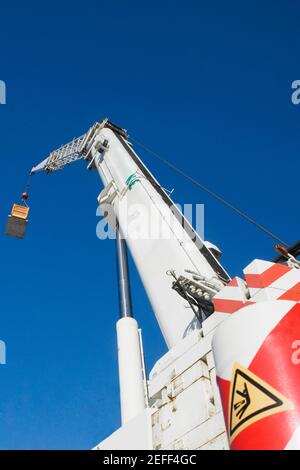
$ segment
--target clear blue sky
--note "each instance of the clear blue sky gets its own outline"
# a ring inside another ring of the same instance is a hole
[[[240,207],[290,243],[300,238],[298,216],[299,208],[298,179],[300,107],[291,103],[291,82],[300,78],[298,51],[300,8],[296,1],[225,1],[206,2],[199,0],[149,2],[112,0],[83,2],[7,2],[1,6],[0,53],[0,79],[7,83],[7,104],[0,107],[1,200],[0,211],[3,229],[12,204],[23,190],[28,170],[55,148],[85,131],[94,121],[107,117],[129,130],[131,134]],[[96,197],[102,188],[97,175],[86,171],[84,164],[79,163],[51,176],[35,175],[32,186],[30,225],[24,242],[1,235],[0,304],[0,338],[7,343],[7,365],[0,367],[0,449],[89,449],[119,426],[119,412],[115,325],[118,314],[114,245],[112,241],[101,241],[96,238]],[[269,259],[273,257],[272,240],[141,151],[141,156],[164,187],[175,188],[174,199],[180,203],[205,203],[206,238],[218,244],[223,250],[223,263],[231,275],[238,275],[254,257]],[[137,274],[131,266],[134,310],[143,331],[148,369],[164,353],[165,347]]]

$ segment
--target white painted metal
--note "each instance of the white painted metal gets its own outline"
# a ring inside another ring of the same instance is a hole
[[[94,447],[93,450],[106,450],[110,451],[117,450],[153,450],[152,433],[152,423],[151,416],[153,412],[151,409],[145,409],[134,418],[118,429],[103,441]]]
[[[167,449],[172,450],[209,448],[228,449],[228,444],[218,388],[216,382],[216,377],[211,348],[212,333],[203,338],[202,332],[195,332],[179,343],[157,362],[150,374],[149,387],[150,402],[157,411],[152,415],[153,429],[153,449]]]
[[[120,395],[122,426],[134,418],[145,409],[145,388],[143,374],[143,363],[141,355],[140,340],[137,322],[133,317],[124,317],[119,320],[116,327],[117,331],[118,357],[119,373]]]
[[[41,170],[54,171],[78,159],[85,159],[89,161],[88,168],[96,167],[104,185],[104,189],[99,196],[99,205],[110,212],[108,219],[115,229],[112,218],[117,217],[122,234],[126,240],[156,317],[162,333],[169,348],[199,327],[199,323],[187,302],[172,289],[172,278],[166,274],[171,270],[181,274],[187,269],[195,272],[209,280],[219,275],[226,280],[228,276],[215,257],[193,230],[189,223],[172,203],[168,196],[134,152],[125,137],[125,132],[105,120],[93,125],[85,135],[51,153],[47,159],[32,169],[33,173]],[[132,184],[127,183],[129,178]]]
[[[157,362],[150,373],[149,382],[149,414],[150,426],[138,417],[123,426],[96,447],[96,449],[132,449],[134,441],[138,448],[150,448],[141,442],[141,436],[145,436],[145,428],[150,429],[151,438],[147,442],[151,442],[151,449],[186,450],[229,449],[219,392],[216,381],[216,372],[211,347],[213,330],[204,337],[202,331],[197,330],[180,341]]]
[[[219,325],[214,336],[213,343],[213,350],[217,368],[218,376],[231,381],[233,363],[238,362],[246,368],[248,367],[267,336],[278,323],[294,305],[296,303],[291,301],[282,300],[280,301],[269,301],[256,303],[245,307],[234,313],[234,315],[228,315],[228,318]]]
[[[128,247],[131,253],[154,311],[163,335],[169,348],[170,348],[192,331],[199,328],[198,322],[195,318],[192,310],[187,308],[187,302],[171,289],[171,278],[166,274],[171,268],[178,272],[182,272],[186,269],[192,270],[210,279],[217,274],[201,253],[198,246],[193,242],[151,182],[143,174],[129,153],[111,129],[104,128],[99,131],[90,154],[97,154],[97,142],[107,140],[108,148],[104,155],[96,156],[95,164],[105,187],[112,184],[117,192],[111,203],[111,211],[116,215],[122,232],[126,238]],[[137,175],[139,181],[129,190],[126,185],[126,180],[133,174]]]
[[[148,409],[149,405],[149,395],[148,388],[147,375],[145,361],[143,345],[142,332],[142,331],[139,327],[138,334],[139,332],[139,337],[140,351],[142,364],[143,380],[144,389],[145,405]]]

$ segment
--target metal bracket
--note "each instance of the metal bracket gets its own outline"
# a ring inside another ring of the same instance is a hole
[[[101,207],[102,204],[111,204],[117,195],[117,190],[115,186],[113,181],[111,181],[100,193],[97,199],[98,203]]]

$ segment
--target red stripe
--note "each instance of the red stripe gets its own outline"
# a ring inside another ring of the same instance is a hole
[[[285,300],[298,301],[296,302],[300,301],[300,282],[294,286],[279,297],[280,300]]]
[[[282,394],[294,404],[295,409],[278,413],[264,418],[257,421],[242,431],[236,437],[232,443],[231,448],[236,449],[249,449],[256,450],[260,449],[271,450],[284,449],[291,438],[295,430],[300,424],[300,365],[292,361],[292,355],[294,351],[292,345],[295,339],[300,339],[300,304],[296,304],[275,327],[267,337],[258,351],[249,367],[251,371]]]
[[[245,274],[245,278],[249,288],[261,288],[270,286],[274,282],[292,269],[285,265],[278,264],[274,264],[261,274]]]
[[[217,383],[219,388],[221,399],[224,417],[227,428],[226,428],[228,431],[228,424],[229,418],[228,414],[229,408],[230,388],[230,381],[224,379],[217,376]]]
[[[238,285],[237,277],[233,278],[227,285],[228,286],[237,287]]]
[[[216,312],[227,313],[232,313],[238,310],[239,309],[251,304],[253,304],[253,302],[244,302],[240,300],[222,299],[213,299],[213,301],[215,308]]]

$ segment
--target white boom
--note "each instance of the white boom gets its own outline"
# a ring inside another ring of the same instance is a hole
[[[108,119],[96,124],[83,136],[53,152],[43,162],[32,169],[32,174],[39,170],[54,171],[78,159],[86,159],[89,163],[88,168],[97,168],[105,189],[100,193],[98,201],[113,226],[116,218],[129,248],[167,345],[171,348],[191,331],[200,328],[200,324],[196,317],[192,308],[187,308],[187,299],[172,289],[172,279],[166,274],[171,272],[182,273],[189,270],[203,278],[205,284],[212,282],[218,291],[229,280],[229,276],[212,253],[194,230],[133,150],[127,138],[126,132],[108,121]],[[210,295],[208,290],[205,297]]]

